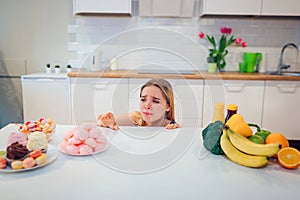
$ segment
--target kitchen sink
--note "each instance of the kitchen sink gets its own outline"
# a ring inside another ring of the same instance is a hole
[[[300,76],[300,72],[285,72],[281,73],[281,75],[286,76]]]
[[[300,72],[290,71],[287,71],[279,73],[277,72],[267,72],[266,74],[274,75],[285,76],[300,76]]]

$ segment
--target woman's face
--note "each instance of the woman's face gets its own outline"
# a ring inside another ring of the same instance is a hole
[[[142,90],[140,100],[140,109],[142,114],[143,120],[147,122],[148,124],[152,124],[163,123],[163,122],[165,118],[165,113],[170,109],[168,104],[163,96],[162,92],[158,87],[154,86],[147,86]]]

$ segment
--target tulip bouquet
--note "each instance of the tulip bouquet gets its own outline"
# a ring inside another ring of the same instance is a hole
[[[228,53],[228,50],[226,50],[227,47],[233,44],[244,47],[248,46],[247,45],[246,41],[243,41],[242,38],[231,35],[233,29],[225,27],[221,27],[223,28],[220,28],[221,36],[218,43],[216,41],[214,36],[212,36],[206,35],[206,39],[211,43],[213,48],[209,48],[209,55],[207,58],[207,62],[210,63],[216,63],[218,70],[223,69],[226,65],[225,57]],[[201,39],[205,38],[205,34],[201,31],[198,35],[200,39]]]

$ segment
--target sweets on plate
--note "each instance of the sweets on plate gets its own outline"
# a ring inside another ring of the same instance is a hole
[[[9,146],[7,147],[6,152],[6,158],[10,159],[11,160],[18,160],[23,159],[28,155],[29,151],[26,147],[27,146],[22,146],[24,145],[17,143],[19,142],[14,142],[16,143],[13,143]]]
[[[64,152],[68,154],[75,155],[90,155],[94,153],[102,151],[106,148],[107,142],[107,141],[105,137],[97,126],[96,123],[86,122],[64,133],[63,136],[64,141],[60,144],[60,149]]]
[[[42,154],[36,157],[37,158],[29,157],[24,158],[26,159],[20,160],[12,160],[10,164],[11,169],[16,170],[25,169],[29,169],[34,167],[35,166],[42,165],[46,163],[47,161],[47,154],[43,153]],[[8,163],[8,161],[4,158],[0,158],[0,169],[3,169],[7,167]]]
[[[39,150],[35,150],[31,152],[30,151],[29,157],[34,158],[34,159],[42,155],[42,153],[41,149],[37,149]]]
[[[0,158],[5,158],[6,156],[6,151],[0,150]]]
[[[45,134],[41,132],[35,131],[37,132],[30,133],[28,136],[28,141],[26,147],[30,150],[32,151],[33,150],[43,149],[46,150],[48,146],[48,142]]]
[[[36,164],[35,159],[32,158],[32,157],[29,157],[25,158],[22,162],[22,166],[26,169],[32,168],[35,164]]]
[[[48,146],[48,142],[46,138],[46,134],[42,132],[37,131],[29,134],[27,138],[25,135],[26,141],[26,145],[23,139],[24,139],[20,134],[12,133],[8,138],[7,144],[9,144],[6,149],[6,151],[0,151],[0,169],[5,169],[8,165],[12,170],[29,169],[33,167],[47,163],[47,154],[46,154]]]
[[[11,163],[11,168],[14,170],[18,170],[23,168],[23,162],[20,160],[16,160],[12,162]]]
[[[2,169],[6,168],[7,164],[7,160],[4,158],[0,158],[0,169]]]
[[[7,146],[9,146],[13,143],[17,142],[22,145],[25,146],[26,146],[27,142],[27,138],[26,135],[22,134],[24,133],[18,132],[12,132],[11,134],[10,132],[7,142]]]
[[[35,160],[35,164],[37,165],[41,165],[46,163],[47,161],[47,154],[43,153],[43,154],[36,158]]]
[[[19,125],[19,131],[27,135],[30,133],[38,131],[43,133],[46,134],[48,140],[53,134],[54,134],[56,126],[53,122],[51,118],[46,119],[44,118],[40,118],[40,119],[35,121],[33,120],[27,121],[23,124]]]

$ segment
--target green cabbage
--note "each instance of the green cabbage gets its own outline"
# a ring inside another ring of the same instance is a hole
[[[220,138],[222,134],[222,130],[224,125],[221,121],[217,121],[213,123],[210,123],[202,132],[203,143],[204,147],[212,153],[216,155],[220,155],[224,154],[220,145]]]

